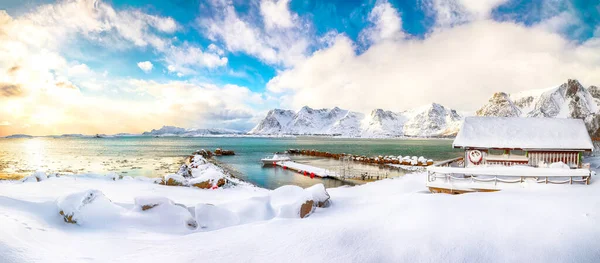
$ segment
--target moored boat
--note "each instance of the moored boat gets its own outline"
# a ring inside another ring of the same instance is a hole
[[[291,159],[287,154],[283,154],[277,153],[272,156],[261,159],[261,161],[263,164],[264,165],[274,165],[278,162],[285,161],[291,161]]]

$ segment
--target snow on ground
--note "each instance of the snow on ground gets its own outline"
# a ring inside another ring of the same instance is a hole
[[[298,204],[289,195],[303,195],[298,188],[287,187],[276,192],[245,185],[214,190],[160,185],[140,180],[106,180],[95,177],[80,178],[72,177],[49,178],[38,182],[0,182],[0,258],[2,262],[284,262],[513,262],[596,262],[600,255],[600,183],[593,179],[591,185],[556,185],[532,184],[523,189],[514,189],[491,193],[476,193],[460,195],[430,194],[425,187],[425,175],[419,172],[395,179],[388,179],[359,186],[327,189],[331,198],[329,208],[318,208],[308,218],[273,218],[270,211],[260,208],[268,198],[273,207]],[[95,188],[108,200],[128,211],[129,218],[110,217],[104,225],[67,224],[58,213],[56,199]],[[172,204],[168,200],[188,207],[203,217],[210,227],[201,231],[159,228],[160,222],[137,225],[140,205],[147,203]],[[265,218],[239,225],[239,215]],[[314,197],[325,197],[316,188],[307,191]]]

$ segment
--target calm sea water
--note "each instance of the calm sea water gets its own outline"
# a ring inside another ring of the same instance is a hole
[[[157,177],[177,171],[184,158],[199,149],[213,150],[219,148],[234,150],[237,155],[217,157],[219,161],[240,173],[242,178],[261,187],[272,188],[287,184],[293,184],[305,187],[321,182],[329,187],[341,185],[338,181],[333,180],[311,179],[289,171],[271,167],[263,167],[259,160],[275,152],[281,152],[291,148],[300,148],[341,153],[348,153],[371,156],[376,155],[415,155],[437,160],[446,159],[459,156],[461,152],[451,149],[451,140],[439,139],[418,140],[414,139],[348,139],[311,137],[289,138],[258,138],[236,137],[230,138],[122,137],[120,138],[43,138],[21,139],[0,139],[0,175],[28,175],[35,170],[42,169],[53,172],[70,173],[101,173],[116,172],[122,175]],[[293,160],[329,169],[337,169],[341,163],[335,160],[294,155]],[[367,165],[358,165],[360,169],[383,170],[391,176],[399,176],[403,172]]]

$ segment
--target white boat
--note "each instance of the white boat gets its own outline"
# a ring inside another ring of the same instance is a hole
[[[263,165],[274,165],[278,162],[285,161],[291,161],[291,159],[288,155],[284,154],[277,154],[277,153],[272,156],[261,159]]]

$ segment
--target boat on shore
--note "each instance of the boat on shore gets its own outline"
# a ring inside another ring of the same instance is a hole
[[[286,154],[276,153],[272,156],[270,157],[266,157],[262,159],[261,158],[261,162],[264,164],[262,165],[276,165],[277,162],[287,161],[291,161],[291,158]]]

